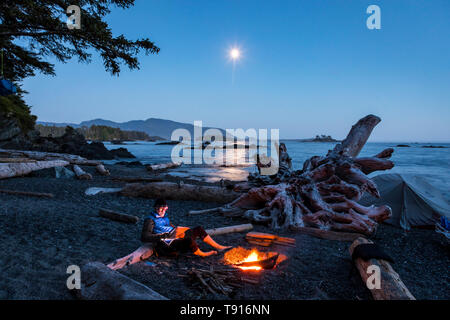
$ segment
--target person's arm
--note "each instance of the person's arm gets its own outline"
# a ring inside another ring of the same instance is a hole
[[[154,225],[154,221],[151,219],[145,219],[141,235],[141,242],[156,242],[167,236],[167,234],[166,233],[162,234],[154,234],[153,231]]]

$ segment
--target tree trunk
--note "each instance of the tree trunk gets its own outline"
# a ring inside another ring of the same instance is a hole
[[[6,149],[0,149],[0,156],[5,156],[15,158],[21,157],[23,158],[32,159],[40,161],[63,160],[67,161],[71,164],[84,165],[95,166],[102,163],[99,161],[91,160],[87,160],[87,159],[77,155],[58,153],[31,151],[14,150]]]
[[[215,236],[232,233],[243,232],[253,229],[253,225],[251,224],[240,224],[242,225],[237,225],[217,228],[205,230],[210,236]]]
[[[400,278],[400,276],[395,272],[390,263],[384,260],[375,259],[371,259],[367,262],[360,258],[356,258],[355,264],[359,272],[364,283],[367,284],[367,279],[371,276],[373,271],[369,270],[368,274],[368,267],[372,265],[380,267],[381,277],[381,289],[368,289],[371,291],[372,295],[375,300],[415,300],[414,296],[410,292]],[[367,243],[374,243],[364,238],[357,238],[352,244],[349,249],[351,257],[356,246]]]
[[[81,270],[81,289],[78,293],[78,298],[85,300],[168,300],[168,299],[146,286],[111,269],[99,262],[90,262],[83,266]]]
[[[171,200],[192,200],[210,202],[226,203],[232,201],[237,198],[240,194],[230,190],[223,188],[211,186],[206,186],[186,184],[181,183],[179,184],[171,182],[154,182],[156,183],[143,184],[135,183],[126,185],[120,192],[121,195],[133,197],[158,198],[163,198]]]
[[[0,163],[0,179],[26,175],[34,171],[61,166],[65,166],[69,164],[69,162],[64,160],[53,160],[49,161],[40,161],[20,163]]]
[[[121,213],[105,209],[99,209],[99,214],[101,217],[108,218],[108,219],[120,222],[131,223],[135,224],[140,220],[137,216]]]

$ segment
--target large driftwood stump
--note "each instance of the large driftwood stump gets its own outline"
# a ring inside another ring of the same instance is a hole
[[[302,170],[292,172],[289,165],[290,161],[285,144],[280,144],[280,163],[284,165],[282,175],[275,175],[268,185],[257,185],[232,202],[223,207],[200,211],[201,213],[212,212],[219,212],[226,215],[243,216],[255,222],[268,223],[274,228],[303,227],[311,227],[326,230],[353,232],[369,235],[374,233],[378,223],[389,218],[392,210],[387,206],[375,207],[366,207],[357,203],[363,193],[368,192],[376,197],[380,196],[376,186],[366,175],[374,171],[391,169],[395,164],[389,159],[394,149],[387,149],[372,157],[356,158],[375,127],[381,119],[373,115],[369,115],[359,121],[353,126],[345,140],[339,144],[325,156],[315,156],[305,161]],[[264,183],[264,179],[253,179],[259,183]]]
[[[81,289],[78,293],[78,298],[85,300],[168,300],[167,298],[154,291],[148,287],[111,269],[99,262],[91,262],[82,267],[81,272]]]
[[[380,268],[381,277],[381,282],[380,289],[370,289],[372,295],[375,300],[415,300],[415,298],[408,289],[388,261],[377,259],[372,259],[365,261],[358,257],[354,262],[359,272],[364,283],[366,283],[371,273],[368,270],[369,266],[376,266]],[[352,244],[349,249],[350,255],[352,256],[354,250],[359,244],[372,243],[371,241],[364,238],[357,238]]]

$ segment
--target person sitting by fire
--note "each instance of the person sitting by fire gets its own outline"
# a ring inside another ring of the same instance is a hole
[[[193,228],[172,225],[166,214],[168,206],[164,199],[157,199],[154,205],[154,209],[149,216],[145,218],[141,236],[141,241],[145,243],[153,243],[157,255],[168,256],[178,255],[178,253],[191,252],[198,256],[205,257],[212,255],[224,250],[231,248],[230,246],[223,246],[214,241],[201,226]],[[200,250],[196,241],[198,238],[218,250],[214,250],[206,252]]]

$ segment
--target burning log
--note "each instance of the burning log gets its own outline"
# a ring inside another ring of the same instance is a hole
[[[73,165],[73,170],[75,174],[79,180],[92,180],[92,176],[91,174],[86,172],[77,165]]]
[[[137,216],[121,213],[105,209],[99,209],[99,215],[102,217],[107,218],[111,220],[128,223],[132,223],[135,224],[140,220]]]
[[[76,294],[79,299],[88,300],[168,300],[168,299],[143,284],[131,279],[120,273],[112,270],[99,262],[90,262],[81,268],[81,288]]]
[[[4,163],[0,163],[0,179],[9,178],[19,176],[24,176],[34,171],[61,166],[65,166],[69,164],[69,162],[62,160],[52,160],[50,161],[39,161],[29,162],[31,161],[24,162]]]
[[[379,289],[375,288],[370,290],[374,299],[377,300],[415,300],[414,296],[412,295],[399,276],[392,267],[388,261],[377,259],[372,259],[365,261],[358,257],[354,262],[359,272],[364,283],[367,283],[367,279],[372,273],[368,271],[369,266],[375,265],[380,268],[381,276],[381,288]],[[364,238],[357,238],[352,244],[349,249],[351,257],[356,247],[361,244],[374,243]]]
[[[273,229],[296,227],[310,227],[325,230],[358,233],[371,236],[376,230],[378,223],[388,219],[391,214],[391,208],[387,206],[375,207],[365,207],[356,203],[365,191],[379,198],[379,193],[375,184],[366,174],[375,170],[387,170],[394,166],[393,162],[387,159],[391,156],[393,149],[387,149],[371,158],[357,158],[373,129],[381,120],[372,114],[358,121],[353,127],[345,140],[338,144],[323,157],[315,156],[305,161],[302,170],[293,172],[286,169],[281,176],[277,176],[277,184],[261,185],[254,187],[230,203],[222,207],[202,211],[199,213],[217,212],[227,215],[247,217],[251,221],[270,224]],[[280,143],[280,152],[286,153],[286,147]]]
[[[228,189],[219,187],[195,185],[181,183],[165,182],[156,182],[154,183],[143,184],[135,183],[126,185],[120,192],[121,195],[133,197],[158,198],[163,198],[171,200],[195,200],[200,201],[226,203],[232,201],[241,195],[240,194]]]
[[[10,190],[0,189],[0,193],[8,194],[13,195],[20,195],[36,197],[53,198],[54,196],[54,194],[50,193],[46,193],[28,192],[22,191]]]
[[[106,176],[110,175],[110,174],[109,170],[106,169],[103,164],[98,164],[96,167],[96,169],[101,175]]]

